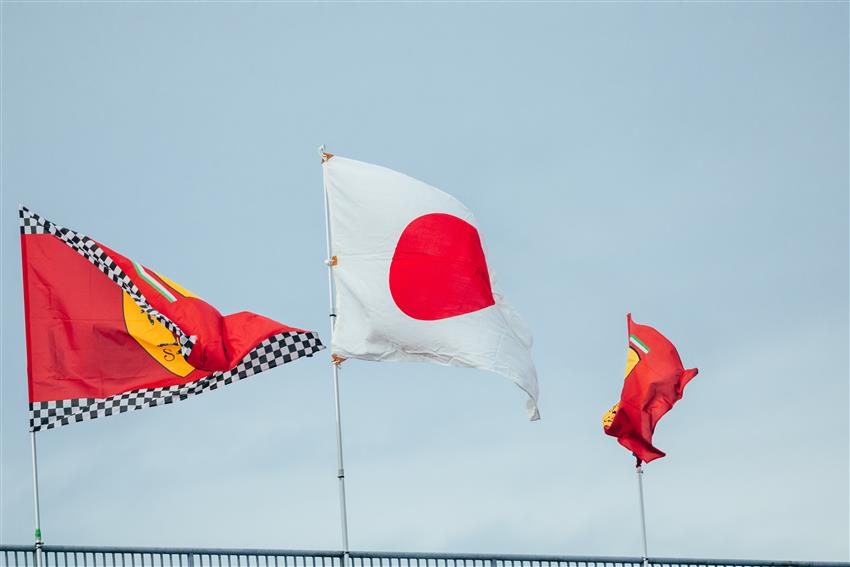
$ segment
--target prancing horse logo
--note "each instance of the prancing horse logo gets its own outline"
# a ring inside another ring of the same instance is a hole
[[[127,331],[142,348],[155,360],[170,372],[181,377],[187,377],[194,369],[181,354],[180,347],[172,333],[159,321],[147,315],[132,298],[128,293],[122,291],[123,301],[123,315]],[[188,297],[196,297],[195,295],[167,279],[155,274],[179,294]]]

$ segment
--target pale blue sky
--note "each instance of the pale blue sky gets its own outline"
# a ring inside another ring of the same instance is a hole
[[[651,555],[848,560],[848,7],[846,3],[537,4],[2,3],[2,457],[0,542],[29,543],[32,521],[17,204],[22,203],[168,275],[226,312],[247,309],[328,335],[321,179],[316,147],[401,170],[455,195],[475,213],[502,290],[535,332],[543,420],[526,422],[521,391],[496,374],[426,365],[347,362],[342,387],[352,549],[634,555],[640,554],[636,484],[630,455],[601,431],[600,416],[618,397],[626,354],[625,314],[657,327],[678,345],[686,365],[701,368],[682,401],[659,425],[655,441],[669,456],[647,466],[645,481]],[[339,547],[332,392],[327,359],[316,356],[183,403],[61,428],[39,435],[44,534],[52,544],[231,546],[334,549]]]

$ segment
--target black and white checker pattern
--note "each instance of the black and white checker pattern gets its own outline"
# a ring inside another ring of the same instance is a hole
[[[50,234],[58,238],[91,262],[96,267],[131,296],[136,304],[149,316],[160,321],[175,337],[181,346],[181,352],[185,358],[189,356],[196,341],[196,337],[187,335],[174,323],[167,317],[156,310],[151,306],[138,288],[114,260],[94,241],[84,235],[75,232],[69,229],[58,226],[37,214],[22,206],[19,209],[21,235],[38,234]]]
[[[22,235],[37,234],[48,234],[50,233],[43,219],[22,206],[19,208],[20,228]]]
[[[71,399],[30,403],[30,431],[47,430],[64,425],[158,405],[168,404],[224,386],[302,357],[308,357],[325,348],[315,333],[305,331],[280,333],[266,339],[251,351],[233,368],[224,372],[215,372],[196,381],[181,385],[162,388],[133,390],[106,398]]]

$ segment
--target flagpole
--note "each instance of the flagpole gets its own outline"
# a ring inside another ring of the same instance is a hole
[[[648,567],[649,564],[648,557],[647,536],[645,514],[643,483],[642,481],[643,473],[642,465],[640,459],[636,457],[637,458],[636,471],[638,483],[640,507],[640,513],[642,534],[643,550],[643,563],[644,567]]]
[[[34,495],[35,542],[35,549],[36,567],[42,567],[43,562],[42,553],[43,543],[40,526],[40,513],[39,492],[38,477],[37,460],[36,437],[36,432],[31,430],[31,441],[32,463]]]
[[[340,361],[332,356],[333,383],[336,418],[336,433],[338,470],[340,515],[343,552],[346,563],[349,553],[347,514],[343,457],[340,396],[339,383],[339,365]],[[336,320],[336,312],[333,277],[332,271],[335,264],[335,258],[332,254],[331,241],[331,233],[329,217],[329,205],[327,189],[323,181],[323,187],[325,206],[325,217],[327,252],[325,263],[328,269],[328,284],[331,331],[331,343],[332,343]],[[326,154],[322,145],[319,149],[323,165],[330,158],[330,154]]]

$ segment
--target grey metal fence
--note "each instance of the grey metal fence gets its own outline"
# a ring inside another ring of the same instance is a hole
[[[332,551],[190,548],[140,548],[61,546],[44,546],[43,551],[43,567],[642,567],[643,560],[638,557],[513,555],[366,552],[351,552],[346,562],[342,552]],[[761,560],[729,560],[682,558],[650,558],[648,562],[653,567],[850,567],[850,563]],[[32,546],[0,545],[0,567],[35,567],[35,552]]]
[[[262,549],[164,548],[82,547],[78,546],[43,546],[43,567],[342,567],[342,553],[331,551],[270,550]],[[33,546],[0,546],[0,567],[35,567],[35,552]]]

